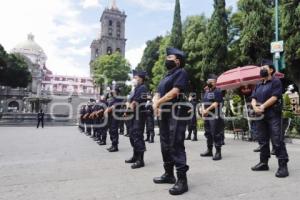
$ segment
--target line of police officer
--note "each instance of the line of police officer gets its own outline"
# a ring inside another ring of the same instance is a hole
[[[112,144],[108,151],[113,152],[118,151],[118,116],[126,117],[125,124],[129,133],[130,141],[133,151],[133,156],[124,162],[131,163],[133,169],[144,167],[144,153],[146,149],[144,138],[144,130],[147,118],[147,114],[152,114],[151,118],[153,121],[153,114],[157,117],[158,121],[161,149],[164,171],[163,175],[153,179],[154,183],[159,184],[175,184],[168,192],[172,195],[179,195],[188,191],[187,171],[189,170],[184,144],[187,125],[189,133],[187,139],[190,139],[192,132],[194,133],[194,140],[197,140],[196,117],[196,102],[194,98],[190,97],[190,103],[186,104],[187,101],[185,97],[188,90],[188,85],[189,79],[187,73],[184,68],[185,62],[185,53],[175,48],[167,48],[167,55],[165,63],[167,74],[161,81],[153,98],[152,108],[147,101],[147,96],[148,90],[144,83],[146,75],[144,72],[134,72],[134,83],[135,88],[127,100],[126,111],[120,111],[121,115],[113,116],[114,110],[122,110],[120,104],[121,101],[117,96],[120,91],[115,89],[109,102],[103,99],[103,105],[109,105],[105,110],[102,106],[96,107],[97,111],[95,114],[89,104],[81,110],[82,124],[86,124],[87,128],[87,134],[91,135],[90,121],[102,113],[108,116],[108,127],[96,129],[94,137],[98,138],[101,144],[105,144],[106,134],[108,128]],[[270,156],[269,144],[270,138],[274,146],[279,162],[279,166],[276,177],[284,177],[288,176],[288,171],[287,167],[288,157],[282,134],[281,123],[281,99],[282,89],[280,81],[272,76],[275,71],[272,63],[265,63],[261,70],[262,83],[258,84],[252,96],[252,105],[257,115],[264,115],[266,116],[256,122],[258,127],[260,138],[258,143],[263,144],[260,159],[260,163],[251,169],[255,171],[259,171],[268,170],[268,160]],[[224,119],[222,113],[223,96],[221,90],[216,87],[217,79],[216,75],[210,75],[208,78],[202,106],[199,110],[204,121],[205,136],[207,140],[207,151],[200,155],[204,157],[212,157],[216,161],[222,159],[221,149],[224,142]],[[154,123],[150,120],[149,125],[151,131],[147,132],[147,137],[146,141],[153,141],[154,137]],[[176,168],[177,174],[177,179],[174,174],[174,167]],[[213,155],[213,145],[216,150],[215,155]],[[82,131],[85,129],[81,126]],[[154,110],[146,110],[150,108]]]

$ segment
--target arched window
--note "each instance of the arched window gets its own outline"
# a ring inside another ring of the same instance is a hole
[[[99,49],[96,49],[95,52],[95,56],[98,57],[99,55]]]
[[[119,48],[117,48],[116,51],[117,52],[121,53],[121,49]]]
[[[120,38],[121,36],[121,22],[118,21],[117,24],[117,37]]]
[[[112,36],[113,32],[113,29],[111,28],[109,28],[108,31],[109,36]]]
[[[107,49],[107,54],[110,55],[112,54],[112,49],[113,48],[109,47]]]
[[[121,28],[121,22],[118,21],[117,24],[117,28]]]
[[[8,111],[11,112],[17,112],[19,109],[19,103],[17,101],[13,101],[9,103],[8,106]]]

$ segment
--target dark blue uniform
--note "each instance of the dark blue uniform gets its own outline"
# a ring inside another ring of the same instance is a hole
[[[100,143],[104,143],[102,145],[106,144],[107,130],[107,123],[105,123],[105,119],[103,115],[104,110],[107,108],[107,102],[103,100],[100,101],[100,102],[95,105],[94,110],[97,112],[103,111],[100,114],[95,116],[95,119],[94,128],[96,135],[97,139]]]
[[[42,128],[44,128],[44,114],[42,111],[38,113],[37,118],[38,120],[37,127],[38,129],[41,122]]]
[[[109,117],[109,130],[110,138],[112,143],[112,147],[116,147],[117,149],[119,142],[119,135],[118,131],[119,125],[119,120],[114,117],[113,114],[114,113],[110,113],[108,117]],[[117,111],[121,109],[122,105],[119,104],[122,103],[123,100],[119,98],[115,97],[112,97],[109,102],[108,104],[108,108],[109,107],[115,106],[115,110],[112,112],[115,112],[116,115],[120,117],[120,113]]]
[[[162,105],[162,109],[170,109],[169,112],[162,111],[159,124],[160,128],[160,134],[161,150],[165,169],[167,171],[171,169],[172,170],[175,164],[177,172],[182,173],[186,173],[190,167],[187,164],[187,162],[184,141],[185,139],[185,133],[187,124],[187,120],[181,120],[175,119],[172,115],[171,108],[173,106],[166,105]],[[181,93],[186,93],[188,85],[188,75],[185,69],[177,67],[168,72],[164,79],[160,83],[158,87],[158,92],[161,98],[162,97],[174,88],[179,88]],[[187,115],[187,109],[183,109],[182,110],[183,106],[176,106],[175,110],[175,114],[182,117]],[[172,100],[170,103],[175,103],[183,101],[179,96],[178,98]]]
[[[92,131],[92,122],[93,122],[90,118],[91,113],[92,115],[93,109],[93,104],[92,106],[91,104],[87,106],[87,115],[88,113],[86,120],[87,134],[90,135],[91,135]]]
[[[147,87],[143,84],[142,85],[138,85],[135,89],[133,94],[131,98],[130,99],[130,103],[135,102],[137,103],[138,108],[135,109],[139,109],[138,110],[134,112],[134,117],[132,120],[132,127],[130,135],[130,141],[134,151],[140,153],[146,151],[146,149],[144,139],[144,134],[143,136],[145,125],[146,115],[145,104],[147,100],[146,97],[148,91]]]
[[[215,89],[210,89],[205,92],[203,100],[204,105],[205,109],[209,107],[215,102],[219,104],[217,109],[209,111],[213,113],[214,113],[214,117],[210,116],[204,121],[205,136],[207,140],[207,145],[208,149],[212,149],[213,145],[215,145],[216,149],[221,148],[223,141],[224,125],[224,121],[222,117],[221,116],[222,114],[221,107],[223,103],[223,98],[222,91],[217,88],[213,88]]]
[[[194,136],[193,141],[196,141],[197,139],[197,117],[196,113],[197,101],[194,99],[193,98],[190,102],[192,110],[191,114],[192,116],[188,123],[188,135],[187,139],[189,140],[191,139],[191,135],[193,132]]]
[[[153,143],[154,141],[155,134],[154,127],[155,126],[154,121],[154,113],[152,105],[152,103],[151,99],[148,99],[147,103],[146,104],[146,133],[147,137],[146,141],[150,142],[148,143]]]
[[[286,148],[284,141],[284,137],[282,133],[282,85],[280,80],[274,77],[272,79],[258,84],[252,94],[252,98],[256,99],[257,103],[262,104],[264,103],[273,96],[276,96],[278,99],[277,103],[270,107],[265,110],[263,119],[259,120],[255,122],[259,137],[259,142],[261,146],[261,150],[260,157],[261,161],[267,162],[270,157],[270,152],[269,143],[270,139],[271,139],[276,155],[279,160],[283,160],[288,163],[288,156]]]
[[[84,128],[85,130],[84,125],[84,119],[83,118],[86,113],[85,106],[81,106],[80,112],[79,115],[79,128],[81,132],[84,132]]]

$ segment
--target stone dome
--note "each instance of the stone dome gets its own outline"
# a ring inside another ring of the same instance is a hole
[[[38,63],[41,65],[45,65],[47,58],[47,57],[44,51],[41,46],[34,41],[34,35],[32,34],[28,34],[27,40],[18,44],[13,48],[11,52],[14,53],[18,53],[27,57],[31,60],[32,63]]]

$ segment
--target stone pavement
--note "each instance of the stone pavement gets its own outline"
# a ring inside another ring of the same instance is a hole
[[[169,195],[168,190],[171,185],[154,185],[151,179],[163,173],[158,136],[155,144],[147,145],[148,150],[145,155],[146,167],[141,169],[135,170],[130,169],[130,165],[125,165],[124,160],[130,156],[132,151],[127,137],[120,136],[120,153],[108,153],[104,147],[100,147],[90,138],[78,132],[77,127],[47,127],[43,130],[30,127],[0,127],[0,200],[111,200],[115,199],[130,200],[140,199],[144,200],[163,199],[225,200],[234,200],[238,199],[245,200],[294,200],[299,199],[300,193],[300,144],[287,144],[291,160],[289,164],[290,177],[283,179],[279,179],[274,176],[277,169],[277,162],[273,156],[270,162],[270,172],[251,172],[250,167],[258,162],[258,154],[251,151],[258,145],[240,140],[227,139],[223,152],[223,160],[218,162],[213,161],[209,158],[200,158],[199,153],[205,150],[205,139],[201,136],[198,142],[186,141],[186,146],[190,170],[188,175],[190,191],[183,196],[175,197]]]

